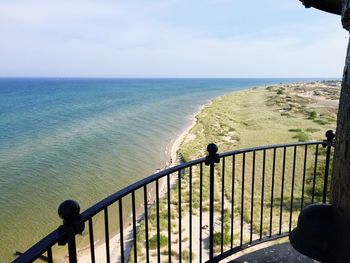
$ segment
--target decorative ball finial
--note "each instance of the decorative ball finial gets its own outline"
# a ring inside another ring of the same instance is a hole
[[[220,158],[218,153],[217,155],[218,149],[217,144],[211,143],[207,146],[207,150],[209,154],[206,157],[205,163],[206,165],[210,165],[215,163],[219,163],[220,162]]]
[[[328,141],[332,142],[335,137],[335,134],[333,130],[328,130],[325,134],[326,137]]]
[[[207,150],[209,154],[209,156],[213,156],[218,152],[218,148],[216,144],[212,143],[211,143],[207,146]]]
[[[63,222],[70,222],[75,220],[79,215],[80,211],[80,208],[79,203],[73,200],[67,200],[63,202],[59,205],[58,211],[59,217],[65,221]]]

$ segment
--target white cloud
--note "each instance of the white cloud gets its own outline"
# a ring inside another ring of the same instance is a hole
[[[13,1],[4,4],[0,2],[0,12],[5,15],[0,17],[0,33],[2,37],[0,44],[0,76],[55,76],[162,77],[178,76],[217,77],[278,77],[301,76],[338,77],[342,74],[348,33],[342,30],[335,17],[315,16],[315,20],[308,18],[280,21],[277,12],[292,12],[297,6],[289,0],[286,5],[278,4],[272,0],[267,0],[264,6],[265,10],[272,9],[271,13],[259,13],[258,7],[242,17],[253,21],[246,22],[234,17],[231,24],[225,19],[230,19],[229,11],[222,11],[226,5],[249,10],[245,1],[211,0],[204,1],[201,7],[197,11],[198,1],[182,1],[178,0],[160,1],[103,1],[103,3],[95,1],[39,1],[30,0],[24,3]],[[197,20],[205,21],[208,14],[212,14],[208,24],[200,24]],[[219,15],[223,12],[224,20],[213,14]],[[237,14],[238,10],[233,10],[232,14]],[[210,10],[215,5],[216,10]]]

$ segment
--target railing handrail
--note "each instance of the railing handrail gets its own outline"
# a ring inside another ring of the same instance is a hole
[[[191,166],[205,162],[205,157],[203,157],[198,159],[183,163],[166,169],[158,172],[152,175],[146,177],[112,194],[81,213],[82,218],[85,223],[90,218],[100,212],[106,207],[116,202],[128,194],[141,188],[145,185],[149,184],[168,175],[178,171],[182,170]],[[245,148],[237,150],[221,153],[219,153],[219,157],[226,157],[238,154],[270,149],[288,147],[308,145],[313,145],[325,143],[322,141],[311,141],[309,142],[299,142],[283,144],[274,144],[263,146]]]
[[[45,252],[51,247],[57,243],[62,237],[64,233],[58,229],[56,229],[39,241],[25,252],[13,261],[13,263],[32,262],[35,260]]]
[[[82,211],[81,215],[85,223],[89,218],[95,215],[106,207],[116,202],[128,194],[141,188],[145,185],[155,182],[158,178],[158,180],[168,175],[173,173],[184,169],[197,164],[205,162],[205,157],[203,157],[198,159],[180,164],[166,169],[144,178],[120,190],[97,203],[83,212]]]
[[[311,145],[322,144],[325,142],[323,141],[311,141],[307,142],[298,142],[283,144],[274,144],[263,146],[261,146],[246,148],[241,149],[227,152],[221,153],[219,153],[219,156],[222,157],[226,157],[238,154],[247,153],[257,151],[261,151],[265,150],[282,148],[286,147],[286,148],[290,147],[299,146]]]
[[[138,181],[114,193],[88,208],[80,214],[80,222],[84,223],[103,210],[107,207],[120,200],[129,194],[136,191],[141,188],[162,178],[174,173],[195,165],[201,164],[206,162],[206,156],[198,159],[187,162],[165,169]],[[67,233],[59,227],[35,244],[19,257],[12,262],[16,263],[21,262],[32,262],[46,251],[51,250],[51,247],[60,241]],[[272,149],[285,148],[298,146],[315,145],[325,145],[327,141],[321,141],[299,142],[283,144],[275,144],[241,149],[217,154],[218,158],[222,158],[245,153],[254,152]]]

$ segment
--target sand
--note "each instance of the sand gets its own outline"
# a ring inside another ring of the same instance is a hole
[[[193,117],[192,122],[171,144],[169,156],[169,162],[167,162],[164,169],[174,166],[180,163],[177,152],[182,143],[195,139],[195,135],[191,133],[191,129],[196,125],[197,120],[196,116],[206,107],[213,103],[211,102],[203,107]],[[118,233],[110,239],[110,254],[111,262],[120,262],[120,237]],[[124,247],[125,259],[128,259],[133,246],[132,229],[132,225],[130,225],[124,228]],[[298,95],[301,97],[310,97],[316,101],[315,105],[322,104],[334,104],[338,102],[322,96],[317,96],[307,90],[303,92],[298,91]],[[199,232],[198,230],[202,228],[199,224],[199,217],[194,215],[192,216],[193,228],[192,234],[193,244],[197,244],[193,247],[193,251],[198,251],[199,247]],[[100,241],[95,244],[95,254],[96,262],[106,262],[106,250],[105,243]],[[203,260],[208,259],[207,249],[208,235],[209,234],[207,229],[202,229],[203,237],[202,245],[203,249]],[[89,247],[86,248],[78,252],[79,262],[90,262],[90,258]],[[167,192],[166,178],[159,180],[159,189],[160,197],[164,196]],[[189,229],[189,221],[190,215],[188,212],[183,214],[182,224],[182,228]],[[156,199],[155,189],[150,187],[149,190],[150,195],[148,201],[150,205],[154,204]],[[137,219],[137,228],[140,222],[142,222],[144,214],[142,212],[144,207],[142,207]],[[208,213],[203,211],[203,225],[208,225]],[[221,225],[220,219],[215,222],[215,231],[220,231]],[[171,183],[172,187],[176,183],[177,175],[171,176]],[[250,227],[248,224],[244,223],[244,232],[249,234]],[[178,244],[172,244],[172,249],[177,252]],[[150,255],[151,262],[156,259],[156,255]],[[188,241],[184,241],[182,247],[188,247]],[[226,138],[232,140],[231,136]],[[198,259],[197,254],[196,257]]]
[[[169,162],[165,164],[165,169],[171,167],[178,165],[180,161],[177,154],[177,151],[185,139],[186,138],[191,136],[190,130],[196,125],[196,117],[204,108],[211,104],[211,100],[210,103],[206,105],[203,105],[200,109],[193,117],[192,123],[176,138],[172,144],[170,154],[170,158]],[[120,235],[118,234],[110,238],[110,258],[111,262],[121,262]],[[125,260],[127,260],[132,250],[133,244],[133,229],[131,224],[124,229],[124,254]],[[95,262],[106,262],[106,244],[97,241],[95,244]],[[90,248],[86,247],[78,252],[78,262],[82,263],[86,263],[91,262]],[[162,178],[159,182],[159,193],[160,197],[164,196],[167,192],[166,178]],[[149,190],[150,196],[149,194],[148,204],[154,204],[156,198],[156,194],[155,189],[151,188]],[[144,217],[144,213],[141,213],[137,219],[137,228]],[[171,176],[171,187],[175,184],[177,176]],[[184,227],[188,227],[186,223]],[[203,237],[205,237],[205,233],[203,233]],[[186,219],[188,216],[186,214]],[[197,227],[199,230],[199,225]],[[199,233],[198,238],[199,240]]]

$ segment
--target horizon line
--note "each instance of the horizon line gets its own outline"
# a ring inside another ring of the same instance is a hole
[[[340,80],[343,78],[339,77],[285,77],[195,77],[197,76],[189,77],[144,77],[140,76],[130,77],[118,77],[96,76],[0,76],[0,79],[311,79],[328,80],[332,79],[336,80]]]

